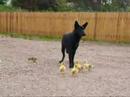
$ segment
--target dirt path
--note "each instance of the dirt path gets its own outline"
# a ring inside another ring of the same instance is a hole
[[[1,59],[0,66],[0,96],[62,96],[117,96],[130,96],[130,46],[126,45],[120,46],[121,45],[107,44],[102,44],[91,42],[81,42],[76,55],[76,59],[83,61],[88,60],[88,62],[94,65],[95,67],[92,71],[83,73],[79,73],[77,77],[73,77],[70,75],[70,71],[68,68],[68,55],[65,60],[65,61],[67,68],[67,70],[65,76],[62,76],[59,72],[58,68],[59,68],[57,63],[61,58],[60,46],[60,42],[44,41],[36,41],[20,39],[10,38],[0,38],[0,61]],[[38,63],[36,64],[29,63],[27,59],[30,57],[35,57],[38,59]]]

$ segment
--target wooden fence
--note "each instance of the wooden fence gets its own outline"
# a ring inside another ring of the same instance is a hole
[[[102,13],[98,12],[94,13],[84,12],[70,13],[72,12],[66,13],[68,12],[61,13],[45,12],[47,13],[33,12],[0,12],[0,32],[15,32],[24,34],[49,35],[53,35],[61,36],[63,33],[72,31],[74,26],[74,21],[77,20],[82,24],[88,21],[88,24],[89,22],[87,29],[84,31],[88,33],[87,34],[86,38],[88,39],[95,40],[100,40],[115,41],[119,41],[130,42],[130,13]]]

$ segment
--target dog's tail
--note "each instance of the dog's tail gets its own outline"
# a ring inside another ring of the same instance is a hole
[[[62,45],[62,47],[61,51],[63,56],[62,55],[62,59],[58,62],[61,63],[64,61],[65,55],[65,49]]]

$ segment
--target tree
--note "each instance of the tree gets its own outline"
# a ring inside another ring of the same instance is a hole
[[[27,9],[31,11],[31,10],[35,10],[37,8],[36,3],[37,5],[37,0],[12,0],[11,4],[15,7],[19,7],[23,9]]]
[[[26,9],[31,11],[42,10],[50,10],[50,9],[55,11],[58,9],[56,9],[58,5],[58,3],[59,1],[63,1],[64,0],[12,0],[12,5],[16,7],[21,7],[19,8]]]
[[[40,0],[37,2],[37,6],[39,10],[47,10],[51,9],[55,11],[56,10],[57,2],[56,0]]]
[[[88,5],[91,6],[94,11],[100,11],[101,9],[102,4],[101,3],[102,0],[89,0],[90,4]]]
[[[57,0],[56,3],[57,1],[56,11],[75,11],[75,10],[72,5],[73,4],[68,4],[70,3],[66,0]]]
[[[73,2],[75,4],[75,8],[78,8],[79,10],[86,11],[91,10],[96,11],[100,10],[101,4],[101,0],[68,0],[69,2]]]
[[[121,10],[126,11],[126,10],[128,6],[128,0],[114,0],[113,4],[116,5],[117,5],[117,7]]]
[[[5,4],[7,1],[8,0],[0,0],[0,4]]]
[[[23,9],[26,9],[30,11],[38,11],[36,10],[40,11],[42,10],[57,11],[127,11],[128,7],[129,4],[130,6],[130,0],[12,0],[12,5],[15,7],[19,7]]]

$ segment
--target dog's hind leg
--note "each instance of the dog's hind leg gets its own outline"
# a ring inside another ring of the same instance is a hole
[[[62,59],[58,62],[60,63],[63,62],[63,61],[65,57],[65,49],[62,45],[62,47],[61,51],[63,56],[62,55]]]
[[[71,50],[68,54],[69,58],[69,68],[73,68],[74,66],[73,58],[73,54]]]

